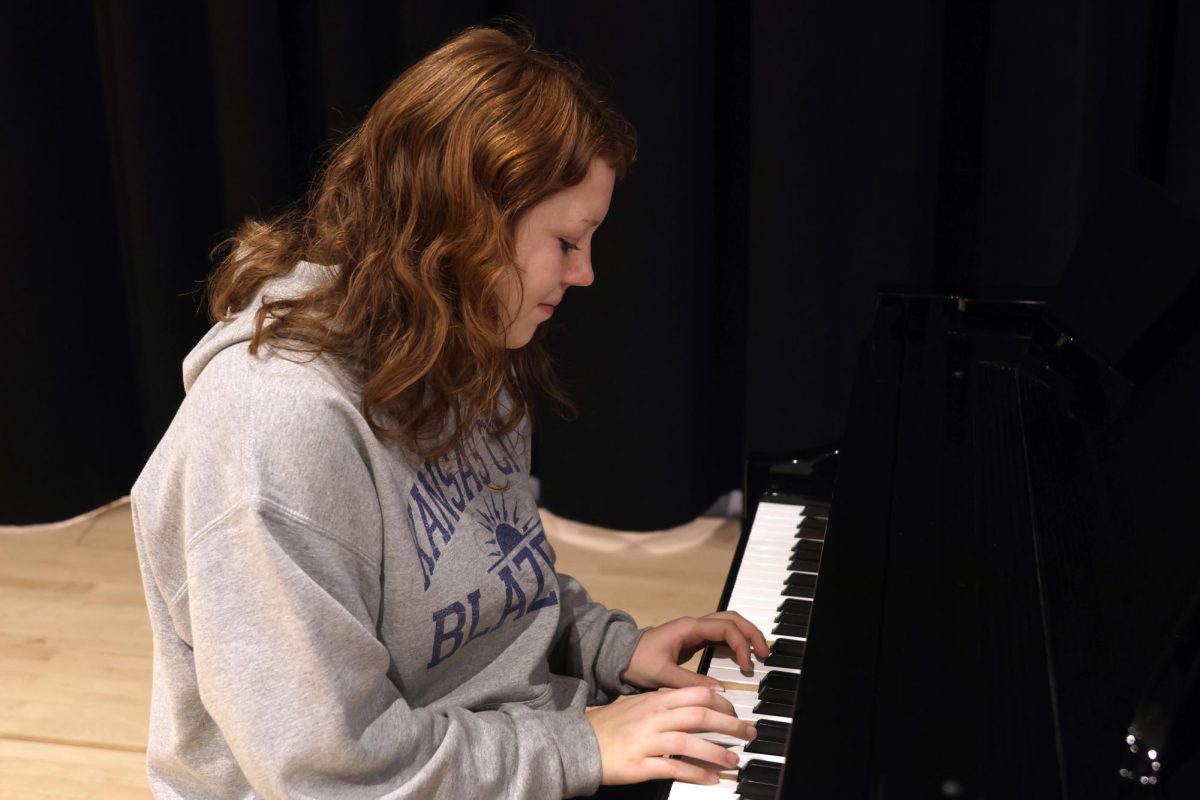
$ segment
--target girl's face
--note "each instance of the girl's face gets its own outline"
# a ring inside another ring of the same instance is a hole
[[[521,280],[506,276],[498,288],[504,308],[506,326],[505,345],[510,349],[522,347],[530,341],[538,325],[551,317],[568,287],[590,285],[594,279],[591,260],[592,235],[607,214],[615,181],[615,170],[601,159],[595,159],[583,181],[548,197],[525,212],[518,221],[516,233],[516,258]]]

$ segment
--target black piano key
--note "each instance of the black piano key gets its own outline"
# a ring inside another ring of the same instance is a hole
[[[796,690],[788,691],[780,689],[764,689],[759,693],[760,701],[773,704],[778,704],[790,709],[794,706],[796,695]]]
[[[795,624],[793,625],[807,624],[811,617],[810,613],[806,612],[791,613],[783,612],[777,614],[774,619],[775,622],[780,623]]]
[[[760,702],[778,704],[789,709],[793,707],[796,699],[796,690],[772,689],[762,689],[759,693]]]
[[[789,560],[794,563],[800,561],[805,561],[812,562],[814,568],[810,571],[820,571],[816,568],[821,560],[821,553],[803,552],[794,552],[789,555]]]
[[[809,624],[807,620],[796,622],[785,620],[781,620],[772,630],[772,634],[771,638],[787,637],[797,639],[808,639]]]
[[[762,662],[767,666],[794,669],[802,669],[803,665],[803,656],[794,656],[782,654],[777,655],[773,653]]]
[[[770,667],[781,667],[798,669],[802,668],[806,642],[795,639],[776,639],[771,648],[771,653],[763,663]]]
[[[815,587],[817,575],[806,573],[791,573],[786,580],[786,586],[805,588],[810,590]]]
[[[784,638],[775,640],[771,647],[772,654],[781,654],[797,656],[803,656],[806,649],[806,642],[801,640]]]
[[[796,698],[797,686],[788,687],[784,686],[765,686],[760,682],[757,694],[759,700],[774,703],[786,704],[790,708],[794,703]]]
[[[798,688],[799,682],[799,675],[795,673],[784,672],[780,671],[771,671],[766,674],[760,682],[760,696],[764,688],[785,690],[795,693]]]
[[[786,742],[788,733],[791,725],[787,723],[764,719],[755,723],[757,734],[755,741],[766,741],[783,743]]]
[[[807,638],[808,626],[807,622],[800,624],[781,623],[773,627],[771,631],[772,635],[802,638]]]
[[[782,775],[782,765],[756,759],[748,761],[739,771],[736,792],[743,797],[753,800],[772,800],[774,796]]]
[[[819,557],[823,549],[823,542],[809,539],[799,539],[791,548],[792,555],[808,554],[814,557]]]
[[[777,742],[758,739],[745,745],[743,749],[745,753],[761,754],[779,756],[785,756],[786,746],[786,742]]]
[[[759,753],[780,756],[784,756],[790,724],[766,719],[756,722],[757,735],[756,739],[743,747],[745,753]]]
[[[826,502],[818,501],[809,501],[804,504],[805,506],[803,513],[807,516],[818,516],[827,518],[829,516],[830,504]]]
[[[812,601],[804,600],[795,600],[795,605],[785,608],[781,605],[778,612],[775,617],[775,621],[796,623],[808,620],[811,616]]]
[[[800,586],[786,585],[783,590],[782,595],[788,598],[808,599],[812,599],[814,592],[811,587],[804,587]]]
[[[777,608],[777,612],[792,614],[808,614],[812,607],[812,601],[792,598],[784,600]]]
[[[781,702],[764,700],[758,702],[751,711],[756,714],[773,716],[788,717],[792,715],[794,704],[793,702]]]
[[[799,571],[817,573],[819,566],[819,561],[808,558],[801,558],[797,557],[792,559],[788,565],[788,569],[794,571]]]
[[[810,538],[823,540],[828,525],[822,520],[805,519],[799,524],[798,529],[802,538]]]

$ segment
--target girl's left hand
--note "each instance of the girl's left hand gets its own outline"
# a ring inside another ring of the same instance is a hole
[[[686,662],[697,652],[705,647],[715,645],[722,651],[726,650],[746,674],[752,674],[751,650],[762,662],[770,653],[763,633],[736,611],[721,611],[698,618],[682,617],[647,630],[642,636],[621,679],[636,686],[647,689],[666,687],[679,688],[690,686],[722,686],[720,681],[685,669],[678,665]]]

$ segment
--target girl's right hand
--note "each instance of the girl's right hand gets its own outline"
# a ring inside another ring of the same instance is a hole
[[[723,746],[709,742],[693,734],[701,732],[716,732],[749,741],[757,735],[754,727],[735,716],[733,706],[717,691],[704,685],[679,689],[664,689],[654,692],[623,697],[609,705],[590,708],[586,713],[598,739],[602,765],[602,785],[635,783],[649,780],[664,779],[700,784],[715,784],[720,770],[734,768],[738,762],[737,756]],[[669,756],[674,755],[683,756],[704,765]]]

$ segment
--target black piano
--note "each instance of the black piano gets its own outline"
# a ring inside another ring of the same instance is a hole
[[[774,615],[758,618],[785,657],[747,677],[732,675],[721,659],[708,657],[700,668],[737,685],[741,712],[759,720],[760,738],[719,787],[672,787],[670,797],[831,798],[1200,798],[1200,256],[1195,222],[1154,194],[1131,223],[1128,203],[1118,203],[1122,225],[1136,225],[1136,236],[1112,237],[1112,216],[1099,209],[1057,292],[975,296],[894,289],[880,294],[874,325],[863,345],[844,440],[839,448],[776,459],[752,459],[747,468],[745,530],[722,602],[734,608],[753,599],[763,537],[790,536],[780,574],[769,577],[779,595]],[[1128,263],[1130,270],[1095,266]]]

